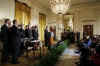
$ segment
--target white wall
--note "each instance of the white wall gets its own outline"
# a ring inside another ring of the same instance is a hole
[[[100,3],[93,3],[91,4],[85,4],[81,6],[82,5],[76,5],[79,6],[72,9],[72,10],[74,14],[74,31],[77,32],[77,31],[81,33],[81,39],[83,36],[83,25],[91,25],[92,23],[93,27],[93,34],[96,35],[94,34],[99,35],[100,35],[100,5],[99,7]],[[77,8],[78,8],[78,9],[77,10]]]
[[[33,0],[18,0],[21,2],[26,3],[30,8],[31,6],[31,21],[30,22],[31,26],[37,25],[39,28],[39,13],[44,13],[46,15],[47,21],[48,23],[48,11],[40,4],[36,1],[37,2],[30,2]],[[2,25],[4,21],[2,20],[5,18],[11,18],[9,19],[13,20],[15,16],[15,0],[0,0],[0,27]]]
[[[48,21],[48,11],[40,4],[39,6],[39,3],[35,3],[34,1],[34,3],[29,0],[18,0],[25,3],[29,6],[31,7],[31,25],[38,25],[39,23],[39,13],[42,13],[46,14],[47,18],[47,23]],[[15,13],[15,0],[0,0],[0,22],[1,20],[1,19],[8,18],[10,18],[12,21],[14,19]]]
[[[38,12],[37,8],[32,8],[31,11],[31,26],[38,25],[39,23],[39,10]]]
[[[31,0],[18,0],[25,3],[31,7],[31,19],[30,24],[33,25],[38,25],[39,27],[39,13],[43,13],[47,16],[46,17],[47,22],[46,20],[47,24],[53,23],[51,24],[56,24],[60,21],[57,19],[60,19],[56,17],[59,16],[54,14],[54,13],[47,9],[44,8],[46,7],[44,7],[40,4],[36,2],[31,2]],[[15,0],[0,0],[0,25],[2,22],[1,23],[2,19],[6,18],[10,18],[12,21],[14,19],[15,13]]]
[[[15,4],[14,0],[0,0],[0,19],[6,18],[10,18],[12,21],[14,19],[15,11]]]

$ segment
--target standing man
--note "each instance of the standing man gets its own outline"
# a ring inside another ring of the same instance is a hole
[[[34,26],[33,30],[32,31],[33,40],[38,40],[38,30],[37,26]]]
[[[25,38],[30,38],[30,34],[32,34],[30,32],[29,25],[26,25],[25,32]]]
[[[18,29],[20,36],[21,43],[19,44],[21,44],[20,47],[20,57],[23,53],[24,55],[24,39],[25,35],[24,34],[24,30],[22,25],[20,25],[19,24]]]
[[[15,20],[13,20],[13,26],[11,28],[11,38],[12,42],[11,40],[12,48],[11,46],[12,50],[12,63],[14,64],[18,64],[19,62],[18,61],[18,57],[20,49],[20,38],[18,37],[20,37],[17,26],[17,21]]]
[[[46,25],[46,28],[44,32],[45,44],[48,48],[49,40],[49,36],[48,27]]]
[[[8,49],[9,51],[8,46],[9,46],[8,43],[8,24],[10,21],[10,19],[5,19],[5,23],[4,24],[1,28],[1,37],[0,35],[1,39],[2,43],[3,43],[3,47],[2,58],[2,63],[4,63],[8,61],[8,55],[9,55],[8,51],[9,53]]]

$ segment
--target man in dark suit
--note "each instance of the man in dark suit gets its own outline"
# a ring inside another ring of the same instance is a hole
[[[47,25],[46,28],[44,32],[45,44],[47,47],[49,43],[49,33],[47,27],[48,29]]]
[[[20,44],[21,40],[20,42],[20,37],[17,26],[17,21],[15,20],[13,20],[13,26],[11,28],[11,39],[12,41],[11,42],[12,46],[11,44],[12,52],[12,63],[14,64],[18,64],[19,63],[17,59],[18,59],[18,57],[20,49]]]
[[[38,40],[38,29],[36,25],[32,30],[33,41],[34,40]]]
[[[25,34],[25,38],[30,38],[30,32],[29,25],[26,25]]]
[[[24,39],[25,35],[24,34],[24,30],[22,25],[19,25],[18,27],[18,31],[20,35],[20,37],[19,37],[21,41],[20,50],[20,57],[24,52]]]
[[[48,27],[47,26],[44,32],[45,44],[48,48],[50,51],[51,47],[50,49],[51,46],[50,41],[51,36],[51,32],[48,31]]]
[[[1,28],[1,33],[0,37],[2,38],[0,38],[3,44],[3,48],[2,57],[2,63],[7,62],[8,58],[8,53],[9,55],[8,51],[9,53],[8,49],[9,51],[8,46],[8,25],[7,27],[9,21],[10,23],[10,20],[9,19],[5,19],[5,23],[4,24]]]

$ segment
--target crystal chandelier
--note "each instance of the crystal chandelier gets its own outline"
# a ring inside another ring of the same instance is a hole
[[[54,13],[59,14],[64,14],[68,11],[70,4],[70,0],[49,0],[50,6],[50,7]]]

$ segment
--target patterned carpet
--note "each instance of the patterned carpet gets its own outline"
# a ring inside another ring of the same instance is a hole
[[[77,62],[79,58],[79,54],[77,54],[73,51],[76,51],[74,50],[78,48],[74,45],[76,44],[73,44],[68,47],[70,48],[66,48],[62,55],[59,59],[59,60],[56,65],[57,66],[76,66],[75,63],[76,62]]]
[[[9,63],[1,65],[4,66],[32,66],[37,60],[33,57],[35,56],[29,55],[29,57],[27,57],[23,56],[19,58],[19,62],[21,63],[17,64],[11,64],[9,60]]]
[[[76,51],[74,50],[78,48],[74,45],[76,44],[73,44],[68,47],[70,48],[66,48],[64,52],[63,52],[61,57],[60,57],[58,62],[57,62],[56,66],[76,66],[75,63],[76,62],[78,61],[79,55],[80,54],[77,54],[73,51]],[[30,52],[29,57],[27,57],[23,56],[19,58],[20,64],[13,64],[9,63],[2,65],[0,65],[1,66],[33,66],[34,63],[38,62],[38,59],[35,59],[32,53],[31,54]],[[43,49],[43,51],[44,51],[44,50]]]
[[[39,61],[40,57],[40,52],[38,51],[36,51],[36,55],[34,57],[33,52],[32,50],[31,52],[30,52],[28,57],[26,57],[26,53],[18,59],[20,63],[18,64],[12,64],[11,65],[10,60],[9,58],[9,63],[0,65],[1,66],[33,66],[35,62],[36,63]],[[44,56],[45,56],[47,52],[47,48],[45,46],[41,51],[41,55]]]

